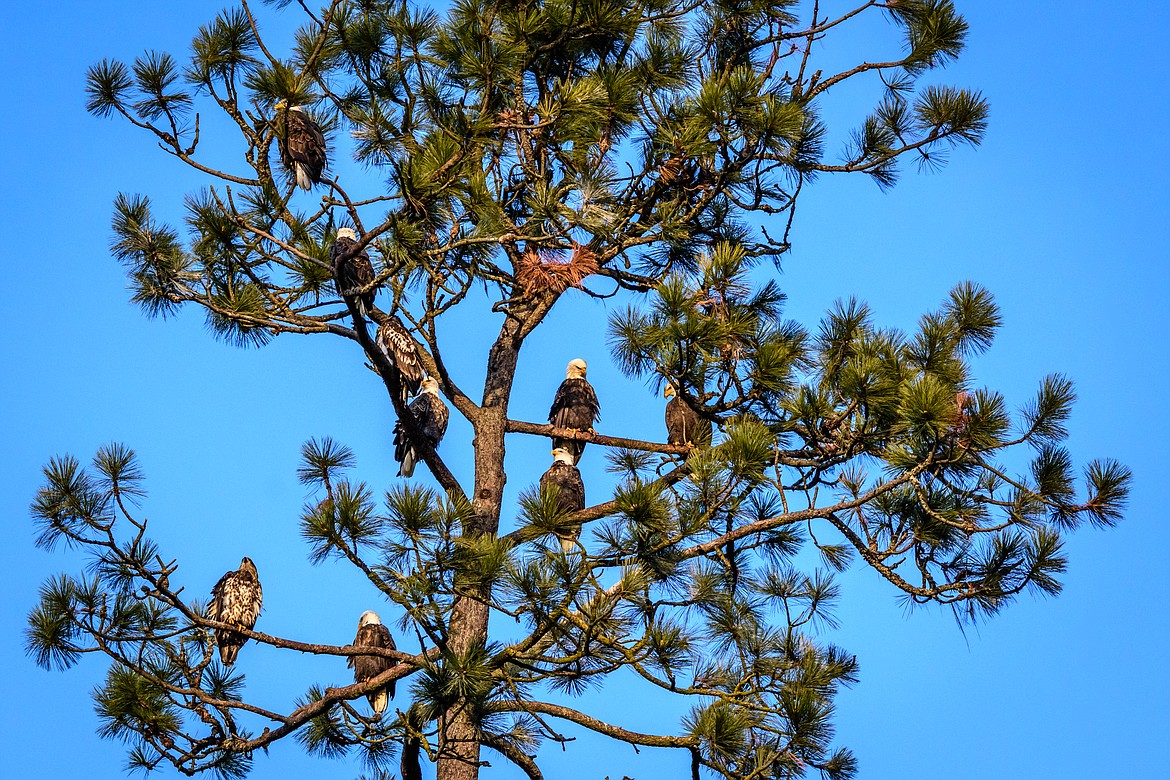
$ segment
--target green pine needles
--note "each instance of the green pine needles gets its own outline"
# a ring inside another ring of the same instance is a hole
[[[186,56],[149,51],[130,64],[106,59],[88,72],[88,111],[128,121],[206,181],[182,203],[159,208],[141,194],[115,201],[113,254],[127,269],[134,301],[152,316],[199,308],[217,339],[257,348],[286,332],[347,338],[385,385],[402,432],[438,486],[369,484],[356,478],[354,452],[330,438],[306,442],[297,478],[312,491],[299,521],[309,560],[355,566],[400,640],[383,673],[341,688],[314,687],[252,702],[245,675],[219,663],[216,634],[234,631],[253,651],[355,656],[361,647],[300,642],[218,622],[182,568],[148,537],[142,473],[128,448],[104,447],[87,467],[69,456],[51,461],[32,509],[40,547],[84,552],[86,573],[50,578],[28,618],[27,651],[40,667],[66,670],[93,653],[109,659],[108,677],[93,693],[101,735],[128,743],[129,767],[242,777],[267,746],[290,735],[316,757],[358,756],[372,776],[418,778],[425,758],[441,780],[478,778],[485,747],[538,780],[542,744],[571,742],[567,729],[588,729],[622,742],[682,751],[697,778],[852,778],[858,763],[833,732],[834,695],[859,677],[854,655],[826,640],[840,595],[832,575],[851,566],[869,567],[911,603],[948,604],[963,621],[995,614],[1022,592],[1058,593],[1064,566],[1062,536],[1086,523],[1107,527],[1121,518],[1131,474],[1109,459],[1078,469],[1063,446],[1074,386],[1062,375],[1044,378],[1034,399],[1017,412],[971,374],[971,359],[989,349],[1002,319],[989,291],[963,282],[909,334],[880,326],[862,301],[842,301],[811,329],[784,317],[785,294],[774,270],[794,241],[798,195],[821,175],[859,173],[888,188],[907,162],[932,169],[955,148],[981,142],[989,109],[979,92],[938,83],[935,73],[962,53],[968,26],[951,0],[857,0],[828,14],[818,3],[789,0],[460,0],[439,10],[412,2],[337,0],[318,8],[285,1],[227,9],[197,31]],[[715,426],[714,440],[695,446],[560,429],[555,436],[592,442],[583,458],[608,457],[615,488],[588,484],[586,509],[566,512],[555,489],[505,469],[505,437],[554,435],[551,426],[508,418],[521,346],[563,296],[611,298],[607,338],[616,366]],[[406,405],[407,361],[415,361],[474,430],[474,441],[444,441],[443,449],[474,447],[474,480],[458,480]],[[677,697],[677,718],[652,735],[577,709],[577,696],[615,681]],[[503,316],[480,391],[454,362],[435,324],[457,307]],[[835,69],[820,63],[820,42],[875,19],[886,36]],[[357,283],[374,303],[338,291],[339,267],[365,253],[372,272]],[[277,10],[305,17],[294,41],[265,40],[262,23]],[[831,104],[844,81],[869,85],[873,105]],[[396,681],[397,697],[381,716],[367,712],[365,697]],[[506,478],[527,486],[516,506],[503,501]],[[305,180],[304,162],[326,159],[320,180]],[[340,228],[352,230],[354,249],[338,254]]]

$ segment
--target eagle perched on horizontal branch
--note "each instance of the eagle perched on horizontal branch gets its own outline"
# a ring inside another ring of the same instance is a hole
[[[567,450],[559,447],[552,451],[554,460],[551,466],[540,478],[540,489],[544,492],[555,494],[557,507],[560,512],[567,514],[582,510],[585,506],[585,492],[582,478],[579,470],[574,464],[574,455]],[[574,543],[580,533],[581,525],[577,523],[558,535],[562,550],[567,553],[573,549]]]
[[[338,293],[348,302],[356,300],[355,305],[363,317],[368,317],[375,298],[376,290],[372,288],[359,294],[356,291],[374,282],[375,274],[369,255],[365,250],[355,251],[358,243],[356,233],[352,228],[344,227],[338,230],[334,241],[330,248],[331,270]]]
[[[282,163],[295,179],[296,185],[307,191],[315,184],[320,183],[322,174],[328,163],[325,138],[319,126],[305,111],[303,106],[289,106],[287,101],[283,100],[275,105],[277,112],[277,128],[276,138]]]
[[[665,410],[665,422],[667,430],[667,443],[673,445],[695,445],[704,446],[710,443],[713,430],[711,421],[703,417],[681,398],[677,396],[675,386],[667,382],[664,392],[664,397],[671,399],[667,404]]]
[[[356,636],[353,642],[354,647],[363,647],[397,649],[389,630],[381,622],[377,612],[368,610],[361,615]],[[379,675],[398,664],[394,659],[378,655],[351,655],[348,660],[348,666],[354,669],[354,680],[359,684]],[[395,681],[391,681],[384,686],[366,694],[369,703],[375,714],[380,715],[385,711],[389,699],[393,699],[395,692]]]
[[[432,448],[437,448],[446,430],[449,418],[449,409],[440,397],[437,380],[429,377],[422,382],[420,395],[409,405],[408,410],[413,416],[416,425],[421,431]],[[400,465],[398,476],[410,477],[420,456],[399,421],[394,427],[394,458]]]
[[[234,625],[247,630],[253,630],[261,609],[262,601],[262,590],[256,567],[249,557],[244,557],[238,570],[225,573],[212,589],[212,600],[209,607],[209,615],[213,620]],[[246,636],[234,631],[216,628],[215,635],[221,661],[226,666],[233,665],[240,649],[247,640]]]
[[[554,427],[593,432],[594,423],[601,417],[599,403],[594,389],[586,379],[587,365],[584,360],[577,358],[569,362],[566,371],[566,378],[559,387],[549,413],[549,423]],[[554,448],[561,448],[572,454],[574,466],[579,461],[587,442],[553,437]]]

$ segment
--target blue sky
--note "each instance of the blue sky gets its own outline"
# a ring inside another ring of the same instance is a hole
[[[1170,6],[1140,1],[1103,15],[1100,2],[1030,3],[982,0],[961,4],[973,30],[963,59],[931,81],[979,87],[993,105],[990,131],[981,149],[957,151],[942,173],[907,176],[889,193],[862,179],[824,179],[805,190],[781,284],[789,296],[788,315],[812,327],[834,300],[855,295],[869,301],[879,323],[908,328],[961,280],[972,279],[994,291],[1006,322],[994,347],[977,361],[978,379],[1019,405],[1047,372],[1066,372],[1079,387],[1069,444],[1079,462],[1110,455],[1132,467],[1137,481],[1126,520],[1114,531],[1085,530],[1069,538],[1066,590],[1058,599],[1027,599],[964,635],[943,610],[925,608],[907,614],[887,584],[860,568],[842,579],[841,628],[829,637],[859,656],[862,682],[839,696],[838,740],[858,753],[862,778],[1148,777],[1158,774],[1170,729],[1170,687],[1164,678],[1170,533],[1158,503],[1170,426],[1161,393],[1168,383],[1166,242],[1170,63],[1162,33],[1170,24]],[[356,450],[360,475],[380,490],[393,484],[389,433],[393,420],[382,389],[348,342],[285,336],[261,351],[243,351],[214,342],[194,312],[167,322],[148,321],[128,303],[122,271],[108,255],[110,203],[118,191],[149,193],[172,222],[181,215],[181,196],[201,183],[124,125],[84,113],[84,69],[106,55],[130,59],[148,47],[183,53],[192,32],[220,8],[215,3],[61,3],[10,10],[7,43],[0,53],[9,99],[0,121],[0,146],[9,183],[2,213],[9,324],[0,337],[4,365],[0,508],[10,535],[1,555],[0,662],[10,681],[0,706],[0,750],[28,773],[119,777],[124,747],[97,739],[89,692],[106,667],[94,656],[67,673],[44,673],[24,656],[21,630],[42,579],[78,561],[34,549],[27,509],[48,458],[69,451],[85,460],[104,442],[121,441],[138,450],[149,481],[144,510],[163,549],[181,558],[190,593],[203,593],[245,553],[256,559],[266,589],[263,630],[305,640],[347,642],[373,595],[356,574],[338,565],[310,566],[297,533],[297,513],[308,497],[293,475],[301,441],[330,434]],[[612,367],[604,349],[604,305],[577,297],[558,309],[520,358],[528,390],[514,399],[512,417],[540,421],[569,357],[585,356],[603,405],[602,431],[658,435],[661,401]],[[580,741],[542,752],[548,777],[679,777],[685,765],[665,754],[573,735]],[[349,672],[337,659],[285,659],[269,649],[247,647],[239,662],[259,700],[281,709],[314,682],[341,684]],[[622,685],[588,697],[587,708],[620,714],[632,728],[669,730],[681,713]],[[253,777],[357,774],[313,759],[288,740],[258,759]],[[470,387],[482,377],[484,346],[498,323],[478,315],[447,326],[465,345],[461,375]],[[547,443],[523,436],[508,443],[512,494],[534,481],[547,463]],[[458,476],[470,475],[469,430],[454,423],[442,450]],[[606,484],[602,459],[583,460],[586,485]],[[487,777],[519,777],[495,756]],[[579,339],[571,355],[563,347],[568,334]]]

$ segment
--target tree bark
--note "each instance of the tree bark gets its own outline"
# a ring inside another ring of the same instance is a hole
[[[490,352],[482,405],[475,427],[475,484],[471,498],[472,517],[462,534],[472,536],[498,532],[506,476],[504,464],[508,406],[520,349],[524,339],[546,314],[556,300],[555,296],[548,296],[517,306],[510,311]],[[437,780],[477,780],[480,766],[480,737],[478,702],[459,701],[444,714],[440,750],[436,766]],[[468,595],[455,597],[448,633],[448,646],[452,653],[462,654],[486,644],[488,633],[490,588],[458,587]]]

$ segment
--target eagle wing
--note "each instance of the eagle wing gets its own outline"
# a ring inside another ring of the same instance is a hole
[[[558,509],[564,513],[571,513],[585,508],[585,495],[583,481],[579,471],[575,466],[560,462],[554,462],[541,478],[540,485],[543,492],[555,491]],[[564,526],[556,532],[561,541],[561,548],[566,554],[574,548],[574,541],[580,535],[581,523],[571,523]]]
[[[366,250],[354,253],[357,242],[345,237],[335,239],[330,249],[330,255],[333,277],[339,294],[348,300],[352,296],[355,290],[366,286],[373,282],[375,277],[373,266]],[[363,305],[363,315],[373,305],[376,290],[371,289],[361,294],[360,300]]]
[[[230,571],[219,580],[212,590],[211,616],[218,621],[237,624],[249,630],[253,628],[258,618],[262,604],[262,589],[258,580],[240,571]]]
[[[600,407],[595,391],[585,378],[575,377],[565,379],[557,390],[549,415],[549,423],[555,427],[586,431],[592,429],[594,424],[600,417]],[[587,442],[553,437],[554,448],[563,448],[573,454],[575,464],[579,461]]]
[[[549,422],[556,427],[570,428],[580,430],[589,430],[600,417],[600,407],[595,391],[587,379],[575,377],[564,380],[558,389],[549,413]]]
[[[585,507],[585,495],[583,482],[579,469],[566,463],[554,462],[541,478],[540,487],[545,490],[555,488],[557,496],[557,502],[561,511],[567,513],[578,511]]]
[[[698,444],[702,445],[710,442],[712,435],[712,425],[711,421],[701,416],[680,397],[674,397],[667,403],[665,411],[665,421],[667,429],[667,442],[672,445]]]
[[[235,625],[250,630],[255,626],[262,604],[262,590],[259,580],[246,571],[237,570],[225,573],[212,589],[212,600],[209,606],[210,615],[214,620]],[[233,664],[240,648],[247,641],[246,637],[234,630],[216,628],[215,633],[222,663],[229,666]]]
[[[295,168],[298,163],[304,167],[313,183],[319,183],[323,172],[327,165],[326,141],[320,127],[309,117],[301,111],[289,109],[285,124],[285,138],[278,143],[282,161],[287,168],[295,173]]]
[[[422,394],[412,402],[408,408],[421,431],[433,448],[437,448],[446,430],[449,419],[449,410],[445,403],[436,395],[428,392]],[[414,465],[419,459],[416,449],[409,440],[401,422],[396,422],[394,429],[394,459],[401,464],[399,476],[412,476]]]
[[[432,447],[437,448],[446,430],[449,420],[449,409],[440,397],[429,392],[423,394],[412,404],[411,408],[420,424],[422,431],[427,438]]]
[[[386,358],[398,370],[403,393],[402,402],[405,404],[410,396],[416,394],[423,378],[424,373],[413,338],[397,318],[392,315],[380,325],[376,335],[376,345]]]
[[[359,683],[371,678],[396,665],[396,661],[387,657],[370,655],[355,655],[349,657],[348,663],[354,670],[354,680]],[[388,628],[381,624],[367,624],[359,627],[358,631],[353,643],[357,647],[385,648],[397,649]]]

